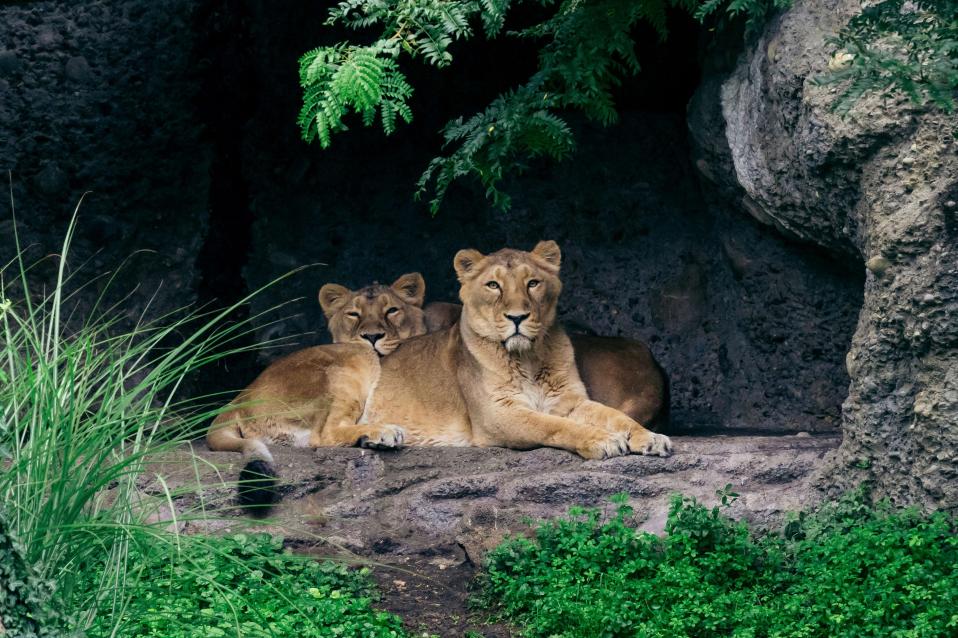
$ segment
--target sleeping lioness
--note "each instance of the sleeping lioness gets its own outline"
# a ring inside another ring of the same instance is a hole
[[[351,343],[368,344],[381,356],[391,353],[403,339],[424,334],[426,329],[422,307],[425,295],[425,283],[420,273],[410,273],[399,277],[390,287],[374,284],[354,292],[341,285],[328,283],[319,290],[319,301],[335,343]]]
[[[273,475],[266,443],[279,440],[302,446],[336,445],[393,448],[404,445],[500,446],[521,449],[548,446],[571,450],[588,459],[601,459],[629,453],[670,455],[672,446],[668,437],[650,432],[623,413],[589,399],[575,367],[570,340],[554,320],[561,287],[559,276],[561,254],[556,242],[541,241],[530,253],[506,248],[486,256],[475,250],[459,250],[454,260],[463,306],[461,321],[446,329],[404,341],[390,355],[381,359],[369,348],[356,344],[334,344],[301,350],[271,364],[213,423],[206,437],[211,449],[241,451],[248,454],[247,475]]]

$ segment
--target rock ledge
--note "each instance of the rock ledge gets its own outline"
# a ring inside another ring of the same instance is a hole
[[[380,452],[351,448],[293,449],[276,447],[274,452],[283,483],[283,498],[260,523],[300,547],[325,545],[388,561],[424,555],[453,564],[466,560],[476,562],[506,534],[528,529],[527,520],[564,515],[571,505],[610,507],[608,498],[615,493],[628,492],[638,527],[655,532],[663,530],[671,493],[682,492],[708,504],[716,502],[715,491],[729,483],[740,496],[730,513],[761,526],[776,523],[783,512],[810,506],[820,497],[810,482],[825,455],[839,445],[839,436],[752,436],[674,437],[677,453],[669,458],[631,456],[601,461],[585,461],[573,454],[549,448],[522,452],[498,448],[410,448],[396,452]],[[139,485],[146,495],[162,495],[160,476],[178,494],[174,501],[181,513],[192,511],[200,502],[223,513],[222,519],[180,523],[186,532],[223,532],[237,529],[241,520],[251,520],[235,506],[234,490],[223,481],[234,480],[240,468],[239,454],[198,450],[199,464],[192,461],[188,450],[177,451],[142,477]],[[204,488],[195,490],[197,476]]]

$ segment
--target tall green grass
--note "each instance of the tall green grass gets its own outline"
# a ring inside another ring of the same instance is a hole
[[[238,304],[216,312],[183,309],[151,319],[144,315],[132,325],[124,324],[124,301],[108,305],[105,294],[93,295],[95,286],[107,290],[116,283],[108,277],[83,284],[76,282],[67,264],[76,222],[74,214],[58,256],[57,277],[48,290],[33,290],[31,268],[17,236],[15,258],[0,268],[0,513],[36,577],[50,586],[47,605],[71,616],[70,625],[79,630],[91,625],[97,612],[119,615],[136,574],[128,559],[148,547],[179,544],[172,492],[160,498],[144,496],[137,488],[137,479],[152,460],[201,432],[227,399],[220,397],[181,398],[184,382],[198,370],[223,357],[248,348],[242,344],[251,324],[228,321]],[[80,570],[99,565],[105,575],[95,588],[73,586]],[[81,315],[80,293],[96,302]]]

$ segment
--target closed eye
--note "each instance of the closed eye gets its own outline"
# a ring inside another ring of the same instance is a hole
[[[494,290],[500,290],[500,286],[498,282],[494,281],[489,281],[484,285],[488,288]]]
[[[391,308],[387,309],[385,314],[388,316],[396,313],[400,310],[396,307],[389,307]]]
[[[357,318],[360,316],[358,312],[354,311],[350,311],[345,314],[350,317]]]

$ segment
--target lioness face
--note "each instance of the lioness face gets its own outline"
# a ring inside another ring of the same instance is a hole
[[[425,285],[420,273],[411,273],[402,276],[389,287],[377,283],[354,292],[339,284],[326,284],[320,289],[319,298],[334,343],[358,343],[371,346],[381,357],[395,351],[401,340],[427,333],[422,308]]]
[[[487,256],[471,249],[459,251],[455,257],[454,264],[461,285],[460,298],[463,304],[462,320],[480,337],[497,342],[511,354],[520,354],[532,348],[536,341],[554,324],[557,302],[561,289],[559,274],[561,255],[558,245],[552,241],[542,241],[530,252],[504,248]]]

